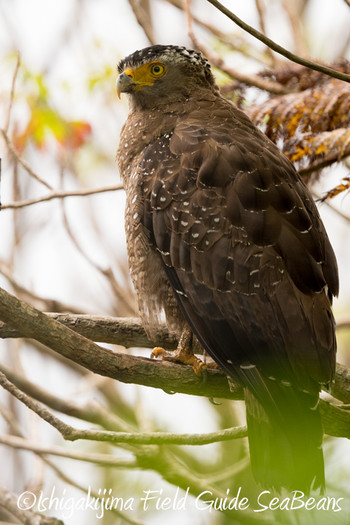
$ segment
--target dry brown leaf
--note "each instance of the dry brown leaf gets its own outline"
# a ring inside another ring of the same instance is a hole
[[[271,98],[262,104],[249,107],[246,111],[252,120],[263,129],[267,136],[276,143],[282,140],[282,149],[286,156],[307,174],[317,171],[328,165],[341,160],[350,154],[350,133],[349,129],[350,119],[350,84],[334,79],[329,79],[305,90]]]
[[[318,133],[299,133],[287,141],[283,145],[283,151],[293,163],[300,161],[302,165],[307,161],[307,164],[323,163],[326,164],[338,161],[350,154],[350,129],[341,128],[330,131],[326,131]]]
[[[303,133],[307,132],[316,133],[347,127],[350,123],[350,85],[335,78],[326,83],[303,91],[274,97],[260,105],[253,105],[246,109],[248,115],[258,126],[263,123],[264,131],[274,142],[281,138],[287,139],[292,137],[297,133]]]
[[[321,199],[319,200],[324,201],[329,198],[332,198],[346,191],[350,190],[350,177],[345,177],[341,183],[331,190],[327,192],[325,196]]]

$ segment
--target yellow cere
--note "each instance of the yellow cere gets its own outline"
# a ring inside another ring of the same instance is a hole
[[[156,79],[161,78],[167,71],[165,66],[160,62],[155,61],[147,64],[145,64],[136,69],[128,69],[124,70],[124,73],[131,78],[136,85],[134,89],[139,89],[145,86],[153,85]]]

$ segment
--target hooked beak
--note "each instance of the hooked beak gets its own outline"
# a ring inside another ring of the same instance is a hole
[[[124,72],[117,77],[116,86],[117,93],[119,100],[120,98],[121,93],[130,92],[135,84],[135,83],[131,75],[129,75]]]

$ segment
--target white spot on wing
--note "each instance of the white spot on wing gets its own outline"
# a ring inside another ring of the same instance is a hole
[[[257,367],[253,364],[250,363],[246,364],[241,364],[240,367],[242,370],[246,370],[255,368]]]

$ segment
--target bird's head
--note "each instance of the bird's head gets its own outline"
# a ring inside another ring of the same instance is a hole
[[[171,96],[187,96],[194,90],[198,90],[201,86],[217,90],[208,60],[197,51],[171,45],[155,45],[135,52],[122,60],[118,66],[119,75],[116,84],[118,96],[122,93],[128,93],[135,99],[145,103],[149,101],[165,101]]]

